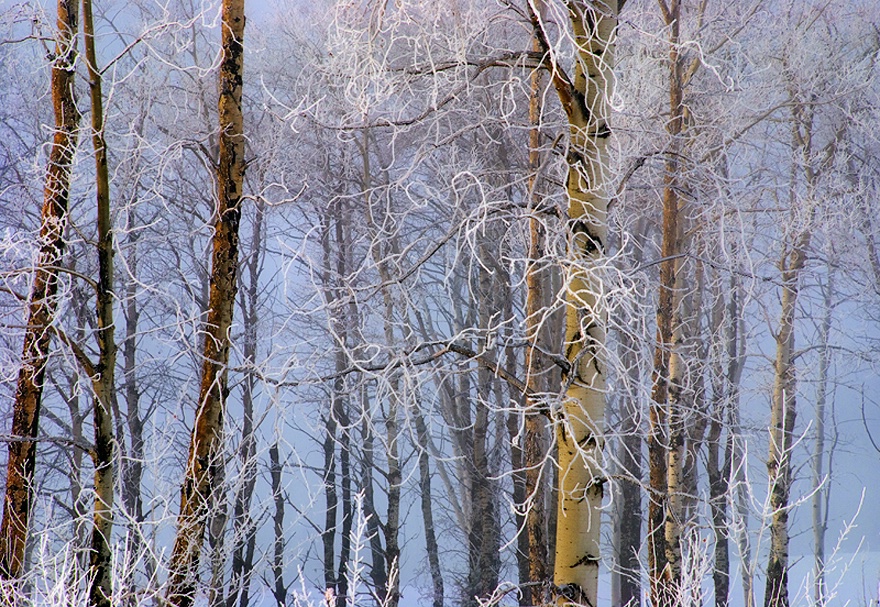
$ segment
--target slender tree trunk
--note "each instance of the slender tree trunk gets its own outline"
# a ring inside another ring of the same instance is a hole
[[[554,578],[555,599],[560,605],[574,603],[596,605],[600,556],[600,523],[604,481],[601,462],[605,409],[605,311],[602,296],[602,278],[597,267],[605,254],[607,234],[607,146],[610,130],[608,123],[614,61],[613,40],[616,34],[617,16],[623,2],[596,0],[592,2],[569,2],[568,6],[576,52],[574,78],[570,79],[555,59],[555,52],[545,38],[545,30],[539,14],[529,5],[534,32],[549,63],[553,83],[568,119],[570,130],[567,185],[569,228],[569,265],[566,277],[565,299],[566,303],[565,356],[570,367],[564,378],[565,399],[556,433],[558,451],[559,483]]]
[[[272,592],[276,605],[286,605],[286,587],[284,583],[284,527],[285,497],[281,482],[282,466],[280,460],[278,443],[276,440],[269,449],[272,492],[274,504],[273,527],[274,539],[271,569],[273,583]]]
[[[833,277],[830,263],[827,284],[823,285],[824,314],[820,332],[820,345],[816,401],[816,436],[813,457],[813,477],[812,518],[814,549],[814,603],[816,607],[824,607],[828,599],[827,589],[825,581],[825,536],[827,529],[827,510],[825,506],[830,489],[829,484],[825,482],[824,468],[825,454],[825,429],[827,398],[828,372],[830,362],[829,341],[833,308]]]
[[[649,572],[651,584],[651,599],[655,607],[672,607],[681,597],[682,552],[681,543],[683,507],[685,442],[685,421],[683,395],[685,369],[681,350],[683,339],[682,308],[684,272],[680,256],[682,229],[680,190],[680,139],[684,125],[682,65],[679,49],[681,11],[680,0],[671,0],[668,4],[660,2],[664,20],[669,30],[669,93],[670,115],[667,127],[671,140],[665,163],[660,274],[657,319],[657,336],[649,445],[651,500],[649,504]]]
[[[227,607],[234,607],[237,597],[240,607],[245,607],[249,596],[250,573],[247,569],[246,549],[251,543],[256,530],[250,515],[250,506],[257,479],[256,440],[254,433],[254,395],[256,388],[256,378],[251,369],[246,369],[242,387],[242,435],[239,449],[240,479],[233,509],[234,544],[232,554],[232,567],[227,596]],[[249,282],[246,291],[240,299],[240,305],[244,319],[244,363],[247,368],[255,364],[257,352],[258,295],[263,239],[263,221],[264,215],[262,206],[259,202],[256,206],[252,234],[251,252],[246,264]]]
[[[809,226],[798,233],[784,236],[779,264],[781,279],[781,312],[776,340],[775,372],[771,406],[769,453],[767,463],[770,492],[770,542],[767,566],[764,607],[789,607],[788,581],[789,534],[788,521],[792,469],[791,458],[794,441],[793,433],[796,415],[796,370],[794,362],[795,332],[795,319],[801,274],[806,262],[806,255],[811,239],[811,230]],[[812,168],[812,110],[796,103],[792,109],[792,149],[800,152],[806,177],[807,190],[810,202],[815,193],[815,173]],[[791,213],[795,213],[797,172],[797,165],[793,163],[790,180]]]
[[[77,0],[59,0],[57,7],[57,37],[51,72],[51,88],[55,119],[55,130],[49,156],[41,218],[40,249],[29,299],[27,326],[13,409],[11,435],[23,439],[8,442],[8,461],[3,516],[0,526],[0,577],[7,580],[19,578],[23,574],[24,556],[32,507],[36,446],[44,380],[49,351],[52,325],[57,307],[58,274],[57,270],[64,252],[64,231],[67,219],[71,164],[75,152],[80,115],[75,105],[74,88],[76,58],[75,39],[78,29]]]
[[[336,486],[336,459],[335,454],[336,440],[335,400],[341,397],[333,390],[331,406],[326,415],[324,422],[324,435],[323,450],[324,461],[323,468],[323,482],[325,498],[325,515],[324,528],[322,532],[323,560],[324,590],[336,593],[335,564],[335,541],[337,529],[337,518],[338,502]]]
[[[242,89],[243,42],[245,21],[244,0],[223,0],[221,17],[222,43],[219,96],[220,148],[217,175],[218,204],[213,242],[212,272],[209,290],[209,306],[204,339],[204,360],[199,398],[185,477],[181,491],[181,505],[176,536],[169,566],[170,570],[166,596],[169,603],[178,607],[188,607],[193,603],[198,573],[198,565],[211,496],[216,485],[215,474],[218,460],[222,458],[222,439],[224,404],[227,393],[227,367],[229,356],[229,331],[231,326],[236,289],[238,247],[238,234],[244,165],[244,142],[241,101]]]
[[[633,332],[624,330],[619,332],[618,341],[621,361],[626,374],[624,383],[617,391],[620,423],[617,458],[621,472],[625,477],[618,484],[616,523],[613,540],[615,551],[616,565],[612,570],[612,607],[640,607],[642,595],[640,552],[642,547],[643,508],[642,503],[643,468],[643,417],[641,409],[642,388],[643,380],[640,368],[640,347]],[[648,228],[644,220],[640,220],[632,231],[634,238],[630,244],[631,250],[623,257],[629,261],[627,271],[642,264]]]
[[[431,478],[429,460],[428,430],[423,416],[419,407],[414,407],[413,412],[419,447],[418,457],[420,500],[426,539],[426,547],[433,587],[432,607],[443,607],[444,601],[444,587],[439,558],[439,551],[433,516],[432,503]]]
[[[362,409],[364,413],[361,423],[361,439],[362,451],[361,490],[364,496],[364,513],[367,518],[367,529],[370,545],[371,564],[370,571],[370,577],[374,592],[376,597],[382,597],[388,585],[388,573],[385,566],[385,559],[379,529],[379,521],[377,512],[375,507],[373,471],[375,467],[374,440],[372,425],[373,421],[368,402],[367,387],[362,387]]]
[[[349,397],[343,380],[340,376],[333,390],[337,393],[335,415],[341,428],[340,461],[342,510],[341,517],[340,549],[337,579],[337,607],[343,607],[348,597],[349,589],[349,562],[351,558],[351,535],[354,518],[352,494],[352,426],[349,414]],[[340,201],[336,206],[337,212],[335,218],[335,235],[337,246],[337,280],[342,281],[353,265],[350,259],[354,247],[353,236],[348,214]],[[339,312],[337,334],[346,347],[350,346],[352,329],[357,325],[359,315],[356,301],[351,298],[347,307]],[[335,359],[337,373],[341,373],[347,363],[347,357],[342,348],[337,348]],[[340,291],[340,298],[344,296]]]
[[[537,191],[541,159],[540,146],[540,125],[542,109],[542,73],[536,69],[532,74],[529,108],[529,119],[531,127],[529,131],[529,249],[525,280],[526,289],[525,327],[528,344],[525,363],[528,394],[545,395],[550,391],[549,374],[550,370],[544,353],[552,350],[546,313],[547,305],[546,283],[548,279],[549,268],[544,268],[545,244],[545,230],[540,208],[542,198]],[[524,448],[520,457],[525,470],[524,504],[528,506],[525,513],[525,540],[528,576],[520,581],[530,583],[521,591],[521,605],[543,604],[548,599],[549,581],[546,499],[546,481],[544,477],[544,464],[547,458],[547,434],[544,418],[535,411],[547,406],[539,398],[528,397],[526,402]],[[540,41],[533,35],[532,48],[534,52],[540,52]]]
[[[387,588],[379,590],[386,607],[397,607],[400,597],[400,552],[399,541],[402,474],[400,455],[400,437],[399,422],[401,394],[399,376],[393,373],[389,380],[388,411],[385,416],[387,473],[387,500],[386,519],[383,528],[385,539],[385,557],[387,577]],[[371,237],[373,259],[382,281],[383,317],[385,343],[390,353],[396,349],[394,330],[395,306],[391,291],[392,280],[382,236],[373,213],[372,188],[372,175],[370,159],[370,138],[368,129],[364,129],[361,149],[363,166],[362,182],[367,224]]]
[[[225,601],[224,575],[228,551],[226,545],[226,532],[228,520],[229,499],[226,492],[218,489],[225,486],[226,474],[226,463],[221,455],[214,463],[215,468],[211,473],[214,490],[209,497],[208,506],[208,521],[207,528],[210,568],[211,574],[208,589],[208,603],[210,607],[224,607]]]
[[[122,498],[129,525],[125,546],[126,574],[123,584],[126,599],[133,605],[135,600],[135,566],[143,557],[147,579],[152,580],[156,565],[147,548],[141,527],[145,519],[143,506],[142,483],[145,449],[137,370],[137,335],[140,312],[137,300],[137,282],[131,279],[126,285],[124,314],[125,318],[125,338],[122,345],[124,384],[123,388],[126,406],[125,416],[130,440],[129,448],[123,459],[121,467]],[[128,271],[136,277],[138,268],[137,232],[129,232],[129,243],[133,250],[127,261]]]
[[[713,576],[715,603],[716,607],[727,607],[730,599],[730,576],[729,539],[732,520],[729,516],[728,505],[734,500],[730,494],[736,428],[734,411],[738,406],[739,384],[743,365],[740,326],[739,294],[737,278],[731,276],[728,303],[724,307],[724,294],[720,287],[713,312],[713,329],[711,334],[719,338],[724,333],[726,346],[724,352],[715,353],[717,361],[712,369],[714,405],[709,429],[707,463],[706,467],[709,481],[711,515],[715,542]],[[727,420],[727,436],[724,442],[723,457],[721,435]],[[743,568],[749,567],[748,556],[743,556]],[[722,356],[726,356],[727,368],[723,367]]]
[[[621,396],[621,421],[618,458],[623,473],[627,476],[619,485],[619,505],[618,535],[616,539],[617,565],[612,573],[617,579],[618,602],[612,604],[616,607],[638,607],[641,603],[641,568],[639,557],[642,539],[642,506],[641,491],[642,465],[642,440],[639,421],[640,417],[638,394],[624,392]],[[625,350],[622,358],[632,386],[636,392],[641,381],[638,367],[636,345],[629,334],[624,333],[620,336]]]
[[[337,607],[343,607],[345,601],[349,591],[348,579],[349,563],[351,556],[351,534],[354,515],[352,503],[351,445],[351,424],[347,409],[347,401],[339,397],[337,417],[342,428],[342,439],[339,457],[340,463],[342,508],[341,517],[340,550],[338,563],[337,584]],[[345,359],[343,351],[337,351],[337,365],[342,365]]]
[[[798,246],[794,251],[785,251],[783,259],[782,311],[776,342],[775,376],[771,407],[770,444],[767,466],[769,474],[771,519],[770,526],[770,549],[768,559],[764,607],[788,607],[788,559],[789,553],[788,512],[791,481],[791,457],[796,410],[795,387],[795,370],[793,361],[795,312],[797,303],[799,275],[804,261],[804,249]]]
[[[113,412],[116,408],[115,373],[117,348],[114,337],[113,257],[114,253],[113,235],[110,212],[110,196],[107,151],[104,134],[103,102],[100,72],[97,65],[91,0],[82,0],[83,25],[90,87],[93,144],[96,170],[98,247],[99,273],[96,308],[99,360],[96,369],[98,376],[93,380],[96,396],[94,407],[94,488],[95,494],[89,577],[90,582],[89,601],[94,607],[109,607],[112,590],[112,558],[110,546],[113,519],[115,442],[113,427]]]

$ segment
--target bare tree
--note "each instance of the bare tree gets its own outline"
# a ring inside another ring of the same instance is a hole
[[[229,335],[237,283],[238,249],[238,231],[241,212],[242,185],[245,166],[242,109],[243,36],[245,24],[244,0],[224,0],[222,7],[222,56],[219,79],[219,158],[217,166],[217,202],[209,299],[204,338],[204,358],[196,419],[192,433],[189,458],[181,491],[181,503],[177,532],[169,566],[170,572],[166,598],[171,604],[180,607],[191,605],[194,599],[198,564],[210,501],[216,487],[217,467],[220,463],[229,352]]]
[[[76,0],[59,0],[57,7],[57,34],[51,71],[51,88],[55,119],[55,126],[46,175],[44,201],[41,214],[40,249],[29,299],[27,327],[13,410],[12,435],[16,440],[9,441],[6,484],[2,523],[0,527],[0,576],[8,580],[19,578],[23,572],[25,547],[28,535],[33,496],[36,444],[47,361],[57,305],[58,271],[65,246],[64,237],[68,208],[71,165],[76,147],[80,116],[74,96],[75,65],[77,58],[75,43],[78,29],[78,9]]]

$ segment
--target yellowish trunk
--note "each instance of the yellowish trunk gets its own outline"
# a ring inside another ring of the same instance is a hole
[[[606,176],[609,104],[612,83],[613,43],[617,24],[618,2],[568,3],[577,52],[574,80],[569,82],[556,68],[552,79],[570,123],[569,169],[567,183],[569,203],[569,253],[566,270],[566,309],[565,354],[570,366],[564,381],[566,397],[556,433],[559,458],[559,486],[554,583],[557,604],[596,605],[600,556],[600,519],[604,480],[601,462],[605,408],[605,330],[606,318],[603,283],[600,266],[604,257],[607,232],[607,180]]]

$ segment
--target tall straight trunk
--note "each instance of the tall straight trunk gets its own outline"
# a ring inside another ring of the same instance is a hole
[[[755,573],[756,563],[753,557],[749,527],[750,498],[744,469],[746,458],[746,453],[742,446],[739,436],[740,423],[739,412],[739,398],[738,391],[731,401],[730,428],[737,433],[734,437],[730,439],[732,455],[731,466],[728,471],[736,489],[731,498],[733,502],[731,513],[737,533],[736,539],[738,554],[741,564],[741,577],[743,593],[743,607],[755,607],[756,603],[755,594]]]
[[[718,338],[725,333],[725,351],[714,351],[711,369],[713,404],[707,442],[707,460],[706,467],[709,485],[711,519],[714,538],[714,554],[713,575],[715,607],[728,607],[730,591],[729,526],[728,510],[730,481],[729,473],[732,460],[733,428],[728,424],[726,441],[721,439],[725,421],[731,416],[727,413],[733,405],[733,396],[737,387],[733,384],[739,380],[730,370],[735,368],[738,355],[738,299],[736,291],[736,280],[731,279],[730,303],[725,307],[723,290],[719,283],[712,314],[712,330],[710,334]],[[728,368],[724,368],[724,356],[727,356]]]
[[[665,165],[662,219],[660,278],[657,314],[657,337],[655,355],[649,447],[651,500],[649,504],[649,571],[652,603],[657,607],[672,607],[680,597],[682,565],[681,542],[684,486],[685,428],[683,393],[684,368],[682,354],[682,297],[683,265],[680,257],[682,228],[680,189],[680,139],[684,126],[682,61],[679,52],[681,9],[680,0],[673,0],[660,3],[664,20],[669,30],[669,95],[670,117],[666,126],[671,139]]]
[[[126,601],[135,602],[135,565],[143,556],[147,580],[152,580],[156,565],[147,548],[141,526],[145,519],[142,492],[142,484],[145,446],[143,433],[144,427],[140,409],[140,391],[137,374],[137,334],[140,315],[137,299],[137,284],[135,280],[129,280],[126,285],[124,314],[125,320],[125,337],[122,343],[123,371],[124,379],[123,391],[126,408],[125,415],[130,442],[128,451],[121,461],[121,493],[126,515],[130,521],[125,543],[126,576],[122,581]],[[128,232],[128,244],[134,249],[127,261],[128,271],[136,277],[138,268],[137,232]]]
[[[782,296],[781,301],[782,309],[776,343],[775,374],[771,405],[770,439],[769,454],[767,463],[770,486],[770,540],[764,606],[769,607],[788,607],[788,558],[789,554],[788,513],[791,478],[791,456],[796,412],[794,352],[794,324],[799,284],[799,275],[804,262],[805,252],[803,247],[796,247],[793,251],[786,250],[783,257]]]
[[[419,447],[418,457],[420,502],[426,541],[426,547],[433,588],[432,607],[443,607],[444,601],[444,587],[439,558],[439,550],[433,516],[432,503],[431,476],[429,462],[428,430],[420,408],[416,406],[412,409]]]
[[[779,263],[781,278],[781,313],[776,337],[776,351],[771,409],[769,451],[767,463],[770,490],[770,542],[767,565],[764,607],[789,607],[788,579],[789,536],[788,521],[792,469],[791,458],[794,441],[793,433],[796,415],[796,370],[794,362],[795,332],[795,318],[801,276],[811,238],[811,230],[809,226],[797,233],[784,235]],[[812,168],[812,109],[796,103],[792,108],[792,150],[800,153],[806,178],[808,203],[813,204],[816,174]],[[793,162],[790,179],[790,210],[793,216],[796,212],[797,163]]]
[[[539,396],[550,392],[549,369],[544,353],[552,350],[546,313],[548,268],[543,268],[546,236],[540,208],[542,199],[537,190],[541,160],[540,145],[540,131],[542,88],[542,72],[536,69],[532,74],[529,107],[529,176],[528,183],[529,205],[529,237],[528,264],[525,277],[526,289],[525,330],[528,343],[525,362],[526,384],[529,394],[540,395],[526,399],[524,448],[520,457],[525,470],[524,498],[523,503],[528,505],[525,515],[525,532],[521,534],[525,541],[527,564],[527,578],[521,577],[521,583],[528,582],[521,590],[521,605],[543,604],[547,599],[549,580],[546,499],[546,483],[544,479],[544,464],[547,457],[547,441],[544,417],[535,411],[545,406]],[[532,51],[540,52],[540,41],[533,36]]]
[[[570,79],[556,60],[554,50],[546,39],[540,16],[529,6],[534,33],[538,38],[556,90],[569,122],[568,172],[566,186],[568,200],[569,236],[565,292],[566,314],[564,348],[569,367],[564,379],[565,399],[556,432],[559,472],[559,484],[554,572],[554,596],[558,604],[578,603],[596,606],[600,557],[600,526],[604,479],[601,464],[605,410],[605,336],[606,314],[599,266],[605,254],[607,235],[607,146],[611,131],[608,123],[614,61],[613,40],[616,34],[617,15],[624,2],[617,0],[595,0],[591,2],[571,1],[568,6],[575,46],[574,78]]]
[[[643,461],[643,442],[642,415],[640,406],[643,380],[640,368],[639,344],[631,331],[619,331],[618,341],[621,361],[626,373],[625,382],[618,391],[619,415],[620,422],[617,459],[624,478],[618,485],[617,509],[613,543],[615,551],[616,566],[611,570],[612,596],[612,607],[640,607],[642,597],[640,552],[642,545],[643,508],[642,503]],[[640,266],[643,261],[647,231],[645,220],[640,220],[632,231],[634,238],[630,245],[631,249],[625,257],[628,261],[629,268]]]
[[[64,231],[67,219],[71,164],[75,152],[80,115],[75,105],[74,90],[76,58],[75,39],[78,29],[77,0],[57,0],[57,36],[51,71],[51,90],[55,120],[55,131],[50,149],[41,217],[40,248],[28,305],[28,315],[13,410],[11,435],[18,440],[8,442],[8,457],[3,516],[0,526],[0,577],[7,580],[19,578],[22,574],[32,505],[36,447],[43,388],[51,336],[50,327],[54,321],[57,305],[58,276],[56,268],[60,265],[64,250]]]
[[[348,579],[349,573],[349,562],[351,558],[351,535],[354,518],[352,498],[351,446],[351,424],[347,408],[347,401],[341,398],[338,401],[337,417],[342,428],[342,439],[339,457],[340,461],[340,476],[342,511],[341,515],[340,551],[336,578],[337,582],[337,607],[343,606],[349,591]],[[337,365],[341,366],[345,360],[343,351],[337,351]]]
[[[351,536],[355,516],[352,495],[352,426],[349,414],[349,399],[341,376],[333,390],[341,396],[336,401],[336,417],[342,430],[340,454],[341,494],[342,509],[341,516],[340,550],[337,573],[337,606],[342,607],[347,599],[349,591],[349,562],[351,558]],[[339,202],[335,219],[335,236],[337,244],[337,279],[342,280],[349,272],[348,268],[353,266],[350,258],[354,249],[353,236],[347,213]],[[352,327],[357,326],[359,313],[356,301],[351,297],[346,311],[340,312],[336,331],[345,346],[350,347]],[[342,348],[337,348],[335,359],[337,373],[341,373],[347,362],[347,357]]]
[[[373,421],[369,406],[367,388],[362,387],[362,409],[364,413],[361,423],[362,464],[360,489],[364,494],[363,502],[364,514],[367,518],[367,530],[370,546],[371,565],[370,570],[370,578],[375,596],[382,597],[388,585],[388,572],[385,566],[385,558],[379,530],[379,520],[375,505],[373,472],[375,467],[374,440],[372,425]]]
[[[493,379],[492,372],[482,365],[477,369],[477,378],[474,419],[470,439],[470,457],[468,476],[470,499],[468,538],[468,573],[461,604],[475,607],[492,594],[497,586],[500,566],[497,512],[489,465],[489,444],[488,440],[490,423],[489,410]],[[478,244],[478,254],[482,261],[477,271],[476,290],[478,325],[482,331],[489,331],[493,311],[501,309],[495,297],[493,275],[498,275],[487,244],[484,240]],[[489,346],[485,341],[480,346],[485,351]]]
[[[387,589],[378,589],[386,607],[397,607],[400,597],[400,551],[399,542],[402,471],[400,457],[400,440],[399,419],[401,404],[399,376],[393,371],[389,380],[388,411],[385,416],[387,475],[387,498],[386,521],[382,527],[385,538],[385,560],[387,576]],[[391,291],[392,279],[387,255],[391,247],[382,246],[386,237],[382,237],[373,211],[372,190],[372,175],[370,159],[370,133],[364,128],[361,151],[363,167],[362,182],[367,224],[372,240],[371,252],[382,283],[384,339],[389,352],[396,350],[394,327],[395,306]]]
[[[335,417],[335,402],[340,396],[334,388],[332,396],[332,402],[324,420],[323,463],[323,483],[325,499],[324,527],[321,534],[322,538],[324,587],[325,591],[336,593],[335,562],[335,542],[337,530],[337,521],[338,501],[336,485],[336,461],[335,452],[337,439],[336,434],[337,423]]]
[[[529,566],[529,536],[526,524],[527,518],[524,464],[525,460],[523,447],[519,444],[520,424],[520,415],[516,410],[512,410],[507,413],[506,419],[507,437],[510,448],[510,462],[512,482],[512,492],[511,496],[514,507],[514,520],[518,534],[516,540],[516,555],[517,577],[520,586],[519,597],[519,603],[520,607],[532,605],[532,589],[530,585]]]
[[[231,327],[236,290],[240,211],[244,165],[244,140],[241,100],[242,94],[243,40],[245,23],[244,0],[223,0],[221,13],[222,51],[219,81],[219,161],[217,167],[217,187],[218,203],[214,236],[207,320],[204,330],[204,358],[200,390],[185,477],[181,490],[181,503],[177,532],[169,566],[169,576],[166,598],[169,603],[178,607],[188,607],[193,603],[198,573],[198,565],[210,503],[216,484],[217,465],[222,456],[223,417],[227,392],[227,368],[229,356],[229,331]]]
[[[103,102],[100,70],[97,65],[91,0],[82,0],[83,27],[90,88],[93,144],[96,169],[97,210],[99,276],[96,301],[97,337],[99,347],[98,376],[93,382],[96,395],[93,411],[94,421],[94,488],[95,494],[89,577],[90,582],[89,601],[94,607],[109,607],[112,590],[112,558],[110,546],[114,492],[114,462],[115,444],[112,413],[116,409],[115,372],[117,348],[114,337],[113,301],[113,235],[110,212],[110,196],[107,151],[104,134]]]
[[[830,487],[825,481],[824,463],[826,458],[825,449],[825,428],[827,401],[828,373],[830,361],[829,340],[833,309],[833,278],[831,265],[829,262],[827,283],[822,286],[824,307],[824,314],[820,331],[818,379],[817,380],[815,414],[816,434],[813,457],[813,474],[812,519],[814,550],[814,603],[816,607],[824,607],[828,599],[828,595],[825,580],[825,539],[828,517],[827,506]]]
[[[251,544],[256,530],[250,515],[251,501],[257,481],[256,438],[254,434],[254,395],[256,388],[256,376],[247,368],[242,386],[242,434],[239,449],[240,481],[233,508],[234,541],[232,553],[232,566],[227,597],[227,607],[234,607],[237,598],[240,607],[245,607],[248,603],[250,579],[246,551]],[[262,205],[257,203],[252,232],[252,249],[245,265],[248,272],[248,286],[239,301],[244,319],[244,366],[249,367],[255,364],[257,352],[258,294],[263,240],[263,228],[264,214]]]
[[[618,497],[620,501],[616,544],[617,564],[612,573],[616,581],[617,602],[612,602],[613,607],[639,606],[641,601],[641,575],[639,557],[642,539],[642,504],[641,491],[642,465],[642,440],[639,421],[640,415],[637,391],[641,381],[638,367],[636,346],[630,334],[621,333],[624,351],[622,359],[635,393],[622,392],[621,397],[621,421],[618,458],[622,472],[626,477],[620,484]]]
[[[271,566],[272,579],[273,583],[272,590],[274,600],[277,605],[286,605],[286,587],[284,583],[284,530],[285,496],[281,481],[282,468],[278,444],[276,440],[269,449],[272,493],[274,505],[273,522],[273,548]]]

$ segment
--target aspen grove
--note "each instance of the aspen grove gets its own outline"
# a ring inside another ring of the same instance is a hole
[[[0,604],[12,606],[583,607],[871,607],[880,598],[880,11],[873,0],[261,0],[29,0],[0,4],[0,449],[5,456],[0,544]]]

